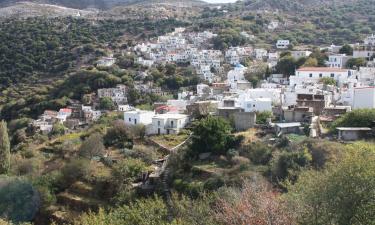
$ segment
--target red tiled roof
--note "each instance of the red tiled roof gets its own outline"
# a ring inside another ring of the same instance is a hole
[[[346,72],[349,70],[345,69],[336,68],[326,67],[303,67],[299,69],[296,70],[299,72],[305,72],[303,71],[311,72],[309,71],[314,72]]]
[[[374,89],[375,87],[375,86],[368,86],[364,87],[357,87],[354,89]]]
[[[70,113],[72,112],[72,109],[64,108],[62,108],[62,110],[61,108],[59,112]]]

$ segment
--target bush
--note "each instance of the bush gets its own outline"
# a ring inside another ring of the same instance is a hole
[[[138,159],[124,159],[116,164],[113,168],[112,174],[115,179],[120,182],[129,181],[133,181],[140,177],[141,174],[148,171],[148,167],[145,163]]]
[[[54,123],[52,130],[50,134],[52,136],[56,136],[65,134],[65,131],[66,129],[64,125],[60,123],[56,123],[55,125]]]
[[[210,178],[204,183],[203,188],[206,190],[210,190],[210,191],[219,189],[219,188],[224,186],[225,184],[224,180],[220,177],[212,177],[214,178]]]
[[[321,78],[320,81],[322,83],[325,85],[336,85],[336,80],[335,82],[334,78],[328,77],[323,77],[325,78]]]
[[[256,115],[256,123],[259,124],[265,124],[267,123],[267,119],[271,118],[272,120],[273,116],[272,112],[267,111],[265,112],[258,112]]]
[[[79,155],[84,157],[88,159],[92,159],[94,157],[100,157],[103,155],[105,148],[103,144],[102,137],[99,133],[94,133],[83,142],[79,150]]]
[[[111,98],[107,97],[102,98],[100,99],[100,103],[99,104],[101,109],[106,110],[112,110],[116,109],[115,103],[113,102]]]
[[[86,159],[74,159],[68,163],[63,167],[61,171],[62,175],[60,182],[60,183],[63,187],[67,187],[74,183],[75,182],[81,179],[87,179],[91,171],[90,161]]]
[[[282,181],[288,178],[292,182],[296,181],[299,173],[300,173],[301,169],[310,165],[312,159],[311,155],[306,148],[300,151],[292,152],[282,152],[275,156],[271,163],[271,175],[278,181]]]
[[[261,142],[256,142],[254,143],[253,143],[248,146],[247,145],[243,151],[242,149],[241,155],[246,157],[250,159],[253,163],[257,164],[261,164],[264,165],[268,164],[272,157],[272,155],[273,149],[265,144]]]
[[[357,109],[345,114],[335,121],[333,123],[331,129],[332,133],[338,127],[371,127],[373,121],[375,121],[375,109]]]
[[[104,143],[107,147],[114,146],[119,148],[123,148],[128,147],[129,143],[133,142],[132,141],[130,136],[131,136],[128,126],[127,128],[123,122],[124,121],[115,121],[112,127],[108,129],[107,133],[104,137]]]
[[[229,123],[222,118],[210,116],[204,119],[203,119],[197,123],[193,129],[193,133],[191,151],[192,153],[197,155],[201,153],[210,152],[214,154],[225,154],[227,150],[232,147],[230,144],[233,143],[234,138],[231,134],[232,129]]]
[[[19,178],[15,179],[5,178],[3,176],[0,180],[0,207],[1,217],[10,220],[15,223],[28,222],[32,220],[35,216],[40,206],[40,200],[39,196],[37,192],[31,184],[25,180]]]
[[[318,171],[310,170],[302,173],[295,185],[290,185],[286,196],[290,203],[291,209],[295,211],[298,218],[297,224],[374,224],[375,220],[374,208],[375,196],[375,149],[373,144],[363,143],[359,142],[349,146],[345,151],[345,156],[339,162],[330,164],[322,171]]]

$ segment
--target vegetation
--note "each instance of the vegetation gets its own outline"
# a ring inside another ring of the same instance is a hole
[[[348,60],[346,66],[347,67],[351,69],[366,66],[367,62],[366,59],[362,58],[352,58]]]
[[[40,200],[37,192],[29,182],[25,180],[16,178],[10,178],[0,177],[0,186],[1,184],[0,193],[0,205],[1,217],[9,220],[15,223],[19,223],[31,221],[35,215],[38,211],[40,204]]]
[[[353,49],[350,45],[346,44],[339,50],[340,55],[341,54],[345,54],[349,56],[353,55]]]
[[[235,142],[235,137],[231,133],[232,128],[228,122],[221,118],[210,116],[204,119],[203,119],[196,124],[193,130],[192,146],[191,149],[193,154],[197,155],[197,154],[210,152],[214,154],[223,154],[233,146]]]
[[[302,173],[297,183],[289,188],[289,192],[286,196],[297,208],[298,221],[303,224],[327,224],[331,223],[344,224],[370,224],[374,222],[375,218],[373,214],[374,206],[374,171],[375,160],[374,147],[363,143],[358,143],[349,147],[349,151],[343,159],[336,164],[329,165],[323,172],[313,171],[307,171]]]
[[[258,112],[256,115],[256,123],[259,124],[266,124],[268,119],[273,119],[273,115],[272,112],[266,111],[264,112]]]
[[[10,159],[11,155],[10,150],[10,143],[8,133],[7,126],[6,122],[2,121],[0,124],[0,174],[6,174],[9,172],[10,166]]]
[[[92,159],[94,157],[101,157],[104,153],[104,149],[105,149],[103,144],[102,137],[99,133],[94,133],[83,142],[79,150],[79,155],[88,159]]]
[[[373,109],[356,109],[342,116],[333,123],[331,128],[333,132],[335,128],[340,127],[371,127],[372,122],[375,120],[375,110]]]
[[[336,80],[334,78],[328,77],[323,77],[325,78],[321,78],[320,81],[322,83],[325,85],[334,85],[335,87],[336,83]]]

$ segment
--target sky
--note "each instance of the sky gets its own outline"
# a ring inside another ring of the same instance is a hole
[[[210,3],[232,3],[238,1],[236,0],[203,0]]]

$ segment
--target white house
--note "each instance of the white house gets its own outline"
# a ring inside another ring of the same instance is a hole
[[[375,53],[375,46],[372,50],[372,48],[368,48],[362,47],[364,48],[355,48],[353,51],[353,58],[366,58],[368,59],[372,57]]]
[[[374,85],[375,83],[375,67],[360,67],[358,71],[358,81],[363,85]]]
[[[326,60],[326,64],[328,67],[337,68],[345,68],[346,66],[347,61],[352,58],[352,56],[348,56],[345,54],[335,54],[333,55],[329,55],[329,58],[327,62]]]
[[[152,119],[155,114],[153,111],[133,110],[135,111],[130,111],[124,112],[124,121],[126,125],[137,125],[139,124],[147,126],[148,125],[152,124]]]
[[[257,98],[253,99],[248,99],[240,102],[241,106],[241,108],[243,108],[245,112],[263,112],[268,111],[272,112],[272,100],[269,98]]]
[[[208,93],[209,95],[211,92],[211,90],[209,86],[205,84],[198,84],[197,87],[197,95],[200,96],[201,96]]]
[[[68,117],[71,116],[72,112],[72,109],[67,108],[63,108],[59,110],[57,117],[57,119],[63,122],[65,122]]]
[[[129,105],[118,105],[118,111],[123,112],[129,111],[133,109],[134,108]]]
[[[101,59],[97,61],[97,66],[104,67],[109,67],[113,65],[116,61],[116,59],[112,57],[105,57],[101,58]]]
[[[273,20],[268,24],[267,28],[270,30],[273,30],[277,28],[278,28],[279,24],[279,22],[274,20]]]
[[[364,40],[364,44],[367,45],[374,45],[375,47],[375,36],[373,33],[372,35],[365,38]]]
[[[354,97],[353,108],[356,109],[362,109],[364,108],[371,109],[375,108],[375,87],[371,86],[373,87],[363,87],[355,88],[354,91]]]
[[[266,56],[267,58],[268,52],[266,49],[259,48],[261,49],[254,49],[253,56],[254,54],[255,59],[260,60],[264,59]]]
[[[245,77],[244,76],[245,72],[247,68],[240,64],[237,64],[234,69],[229,71],[227,75],[227,78],[228,82],[232,87],[233,89],[233,85],[240,81],[246,81]]]
[[[178,134],[180,131],[182,129],[187,125],[189,121],[189,117],[188,115],[180,114],[172,114],[166,113],[168,114],[158,114],[153,117],[152,118],[152,123],[151,134],[159,134],[157,135],[164,134]]]
[[[147,67],[151,67],[154,63],[154,61],[152,60],[148,60],[141,57],[137,57],[139,58],[135,61],[139,64]]]
[[[276,44],[276,48],[281,49],[287,49],[289,47],[290,43],[290,41],[288,40],[278,40]]]
[[[239,94],[239,97],[240,101],[244,101],[248,99],[265,99],[263,98],[271,99],[272,103],[275,105],[279,105],[281,100],[280,101],[281,95],[281,89],[279,88],[258,88],[254,89],[249,89]]]
[[[187,104],[188,106],[188,102],[187,100],[179,99],[180,100],[173,99],[169,99],[171,100],[167,100],[167,105],[170,106],[174,107],[180,112],[184,112],[186,109]]]
[[[107,97],[112,99],[112,101],[118,104],[125,103],[127,102],[127,96],[126,98],[127,92],[127,87],[124,85],[117,85],[117,87],[115,88],[110,88],[98,89],[98,97],[101,98]]]
[[[290,76],[290,86],[309,84],[310,83],[315,84],[319,82],[321,78],[332,78],[340,85],[350,80],[351,79],[355,79],[354,72],[354,71],[346,69],[335,68],[325,67],[303,67],[301,68],[296,70],[296,75],[294,76]]]
[[[291,51],[291,56],[296,59],[304,58],[308,57],[313,53],[310,51],[304,50],[306,51]]]

